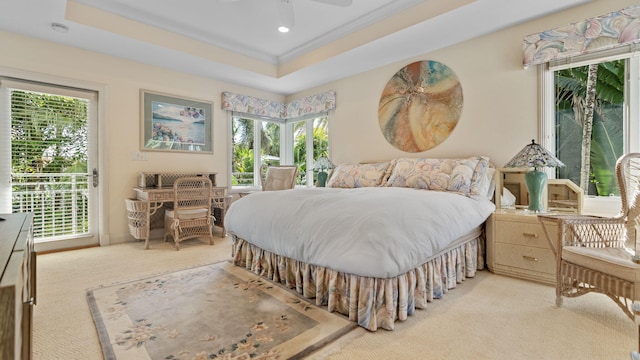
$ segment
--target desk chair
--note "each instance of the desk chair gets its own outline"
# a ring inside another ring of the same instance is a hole
[[[164,240],[166,241],[168,236],[172,236],[174,240],[176,250],[179,250],[179,245],[181,241],[192,238],[208,237],[211,245],[213,245],[212,227],[215,219],[213,217],[211,211],[211,195],[212,183],[207,177],[183,177],[176,180],[173,185],[174,195],[173,210],[165,210],[165,227]]]

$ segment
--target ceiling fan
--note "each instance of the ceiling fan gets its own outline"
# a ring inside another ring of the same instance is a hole
[[[279,17],[278,21],[278,31],[283,32],[288,32],[292,28],[295,23],[295,18],[293,8],[293,0],[276,0],[278,8]],[[352,5],[353,0],[310,0],[313,1],[330,5],[345,7]],[[231,2],[240,1],[242,0],[218,0],[221,2]]]

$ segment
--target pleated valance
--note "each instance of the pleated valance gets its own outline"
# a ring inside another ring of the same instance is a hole
[[[640,5],[635,5],[630,7],[604,15],[588,19],[561,27],[530,35],[524,38],[523,62],[524,66],[534,65],[609,49],[640,43]]]
[[[292,101],[285,104],[269,100],[228,92],[223,92],[221,104],[223,110],[286,121],[287,120],[303,118],[318,114],[322,114],[336,108],[336,95],[334,91],[328,91]]]
[[[278,102],[267,100],[245,95],[231,93],[229,92],[222,92],[222,109],[246,114],[272,118],[281,119],[284,109],[283,104]]]

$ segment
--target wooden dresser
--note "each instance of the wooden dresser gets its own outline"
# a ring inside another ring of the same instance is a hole
[[[0,214],[0,218],[6,219],[0,222],[0,359],[31,359],[31,341],[33,308],[35,304],[36,288],[36,255],[33,238],[33,215],[29,213],[16,213],[14,214]]]

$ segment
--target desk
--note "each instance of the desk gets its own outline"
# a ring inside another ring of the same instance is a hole
[[[145,249],[149,249],[149,236],[151,228],[164,228],[164,211],[157,211],[163,209],[163,205],[174,201],[173,183],[178,177],[199,176],[205,176],[209,178],[214,186],[211,191],[212,207],[212,214],[216,217],[215,224],[222,228],[222,237],[226,237],[226,230],[224,224],[224,218],[226,210],[231,200],[231,195],[226,194],[227,187],[219,187],[215,186],[215,173],[199,173],[195,174],[181,173],[139,173],[139,186],[134,188],[135,196],[135,201],[141,204],[134,209],[130,208],[133,199],[129,199],[127,205],[127,209],[129,213],[129,226],[132,236],[137,239],[145,239]],[[137,214],[132,214],[132,212],[137,212]],[[132,217],[134,219],[132,227]],[[159,187],[155,184],[162,185]]]

